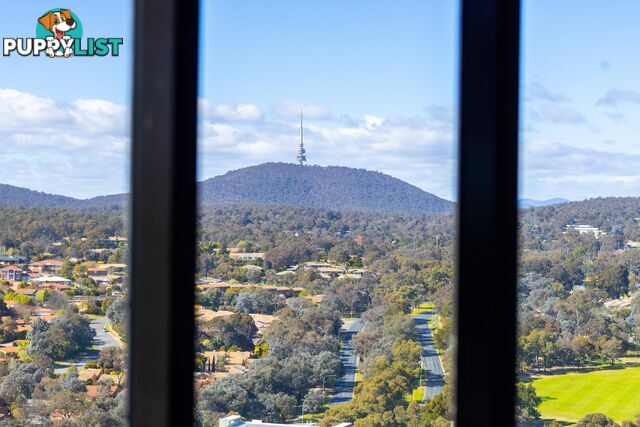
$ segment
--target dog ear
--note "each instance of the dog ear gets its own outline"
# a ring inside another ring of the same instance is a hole
[[[71,11],[67,9],[61,9],[60,11],[61,15],[66,19],[64,20],[72,19]]]
[[[52,24],[52,17],[53,13],[50,12],[45,15],[39,18],[38,22],[44,26],[48,31],[50,31],[53,25]]]

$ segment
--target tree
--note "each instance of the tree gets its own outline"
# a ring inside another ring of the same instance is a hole
[[[102,349],[100,352],[98,359],[98,366],[107,371],[113,370],[118,373],[118,386],[126,368],[126,362],[127,360],[125,352],[121,347],[110,346]]]
[[[120,393],[117,397],[100,396],[87,408],[82,416],[78,420],[78,425],[87,426],[118,427],[126,424],[127,415],[125,402],[124,393]]]
[[[623,342],[616,338],[612,338],[603,342],[600,349],[602,358],[607,361],[613,366],[616,360],[624,354],[624,347]]]
[[[235,311],[239,313],[249,313],[270,314],[274,313],[285,305],[284,302],[271,292],[265,289],[259,288],[252,288],[250,289],[239,293],[236,300]]]
[[[315,391],[311,391],[313,392],[308,393],[305,398],[303,404],[303,409],[305,413],[314,414],[319,412],[325,401],[325,397],[322,393]]]
[[[0,396],[7,402],[14,402],[31,398],[35,385],[39,382],[42,377],[42,373],[34,364],[21,364],[13,370],[5,377],[0,386]]]
[[[255,397],[242,386],[238,377],[224,377],[203,388],[200,392],[198,400],[198,406],[201,411],[217,412],[222,413],[235,412],[248,417],[252,417],[257,411],[260,405],[255,405]]]
[[[67,390],[62,390],[51,397],[49,404],[49,413],[53,415],[61,417],[66,421],[78,416],[86,409],[86,394],[83,392],[74,392]]]
[[[30,356],[45,355],[55,360],[59,360],[68,357],[89,346],[95,335],[95,331],[91,328],[89,320],[84,316],[74,313],[68,312],[55,318],[50,324],[38,318],[33,322],[31,328],[27,334],[29,345],[27,351]]]
[[[589,414],[580,419],[576,425],[576,427],[620,427],[615,421],[603,414],[597,413]]]
[[[594,344],[590,341],[588,337],[584,336],[575,336],[571,341],[569,345],[573,353],[578,366],[582,366],[591,362],[595,352],[595,348]]]
[[[296,399],[292,396],[282,392],[277,393],[265,393],[258,395],[258,399],[264,410],[265,418],[269,421],[277,422],[280,421],[284,421],[288,419],[294,411],[294,409],[297,405]]]
[[[62,389],[74,393],[82,393],[86,391],[86,387],[83,381],[79,380],[77,371],[73,371],[65,375],[60,378],[59,383]]]
[[[537,394],[535,389],[532,384],[517,383],[516,408],[516,418],[518,422],[530,422],[539,419],[540,413],[538,409],[543,400],[537,395]]]
[[[618,264],[609,267],[602,275],[597,282],[597,286],[604,291],[612,298],[617,298],[629,292],[629,273],[627,269],[624,265]]]

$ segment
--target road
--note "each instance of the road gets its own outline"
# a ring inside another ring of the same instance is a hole
[[[429,327],[429,319],[434,315],[431,310],[426,313],[413,316],[414,321],[418,330],[419,335],[418,339],[423,348],[423,361],[426,371],[426,389],[423,399],[423,403],[431,399],[440,393],[444,385],[444,370],[439,356],[434,344],[432,333]]]
[[[97,359],[100,351],[102,348],[110,346],[120,346],[120,341],[111,335],[105,330],[105,326],[108,322],[108,318],[100,316],[102,317],[92,317],[90,325],[95,330],[96,334],[93,341],[93,347],[81,353],[76,357],[72,359],[64,361],[64,364],[56,364],[55,372],[59,374],[65,372],[72,364],[79,368],[83,367],[89,361]]]
[[[357,360],[351,344],[351,339],[355,334],[363,329],[364,323],[362,319],[358,319],[349,325],[346,330],[341,330],[341,335],[343,340],[343,344],[340,353],[340,358],[342,367],[341,374],[336,383],[333,394],[330,401],[329,406],[333,406],[351,401],[353,397],[353,390],[355,386],[355,379]]]

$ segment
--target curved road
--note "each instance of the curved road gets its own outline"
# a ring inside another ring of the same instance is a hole
[[[423,403],[440,394],[445,383],[444,378],[444,370],[442,366],[441,361],[434,343],[432,333],[429,327],[429,319],[435,314],[431,310],[426,313],[412,316],[418,330],[418,340],[423,348],[423,362],[426,372],[426,389],[423,399]]]
[[[343,344],[340,351],[340,358],[342,367],[341,374],[336,383],[333,394],[328,406],[333,406],[351,401],[353,397],[353,391],[355,384],[355,379],[357,360],[351,344],[351,339],[355,334],[363,329],[364,323],[362,319],[356,319],[346,330],[341,328],[341,335],[343,338]]]
[[[58,365],[55,369],[55,373],[63,373],[72,365],[74,365],[80,369],[89,361],[97,359],[101,349],[110,346],[120,346],[120,341],[111,335],[105,330],[105,326],[108,322],[107,317],[93,317],[90,324],[96,333],[96,335],[93,340],[93,347],[81,353],[76,357],[72,359],[64,361],[65,365]]]

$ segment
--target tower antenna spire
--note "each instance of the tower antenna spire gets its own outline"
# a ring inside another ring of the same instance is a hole
[[[304,147],[304,139],[303,116],[303,110],[301,107],[300,120],[300,141],[297,152],[297,161],[301,166],[305,166],[304,165],[307,160],[306,155],[306,151]]]

